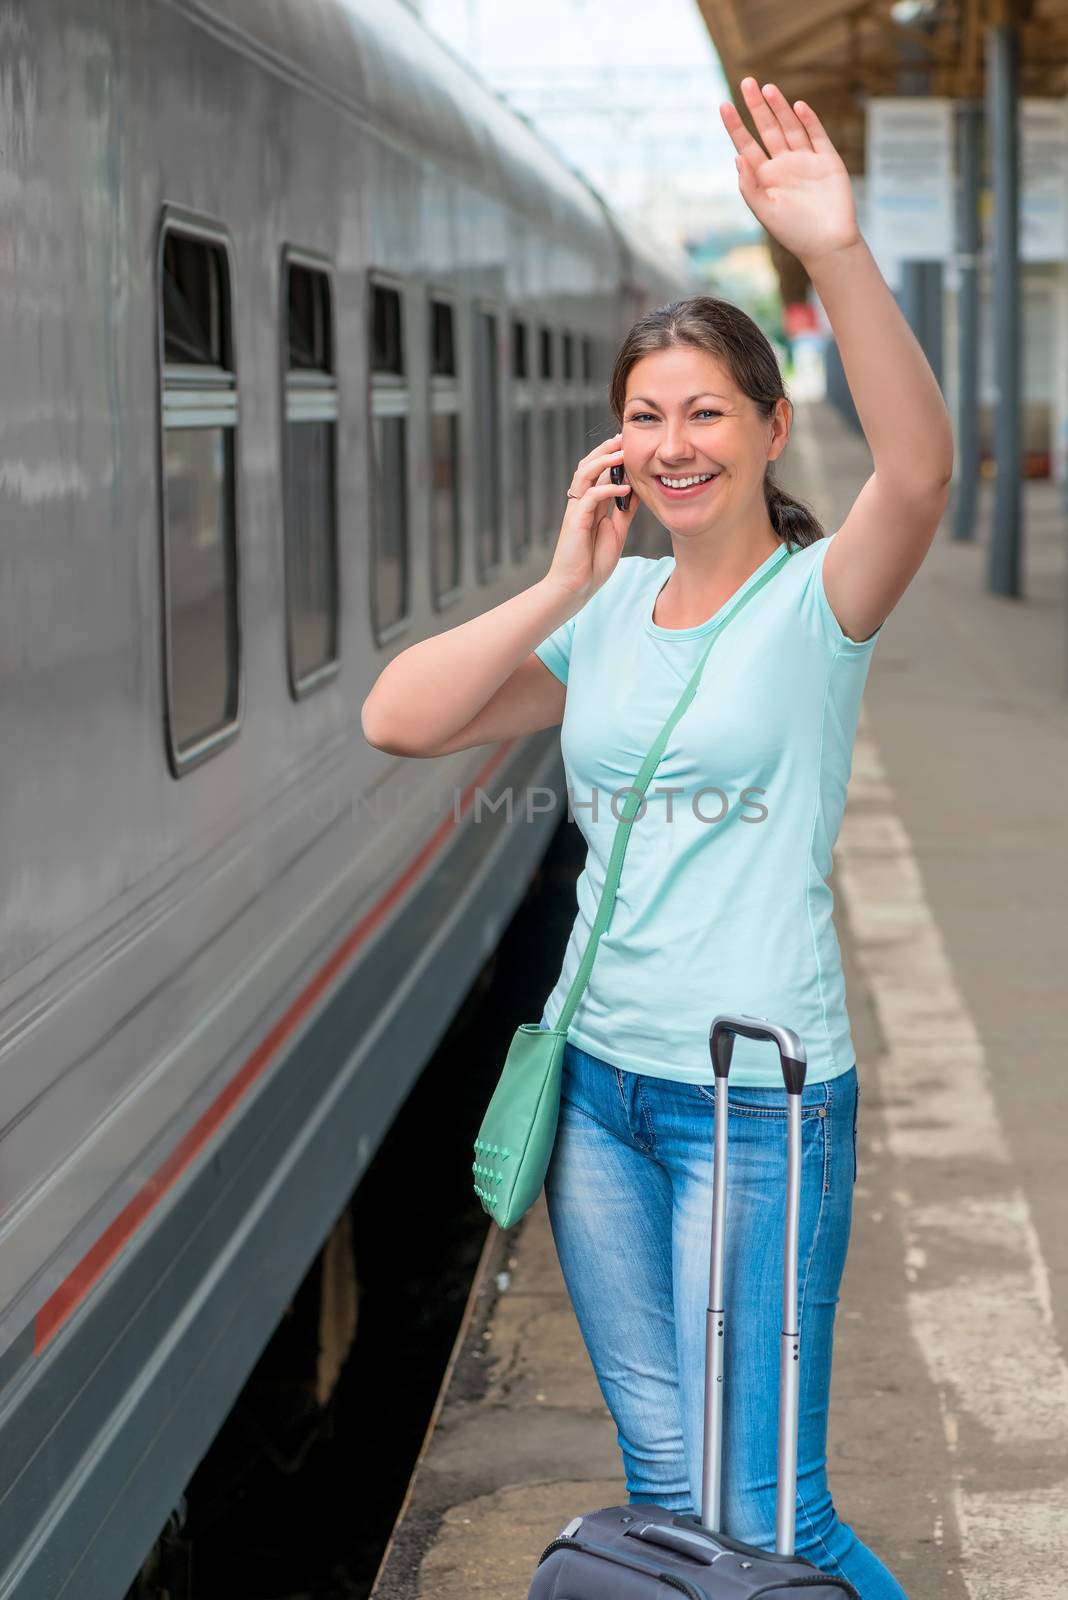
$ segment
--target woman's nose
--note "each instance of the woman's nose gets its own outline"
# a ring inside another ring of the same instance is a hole
[[[687,459],[693,454],[692,447],[688,441],[684,427],[680,425],[672,426],[669,422],[666,426],[664,436],[661,444],[660,453],[665,462]]]

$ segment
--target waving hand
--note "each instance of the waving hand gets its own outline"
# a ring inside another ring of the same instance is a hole
[[[720,114],[738,152],[739,190],[758,221],[791,253],[806,264],[855,241],[859,235],[851,184],[846,167],[814,111],[803,101],[789,102],[774,83],[761,89],[753,77],[740,81],[743,94],[764,146],[750,134],[733,103],[721,102]]]

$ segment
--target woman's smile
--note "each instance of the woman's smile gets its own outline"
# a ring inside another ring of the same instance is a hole
[[[653,474],[654,481],[662,494],[667,498],[673,500],[682,500],[695,499],[714,492],[722,473],[720,469],[715,471],[665,474]]]

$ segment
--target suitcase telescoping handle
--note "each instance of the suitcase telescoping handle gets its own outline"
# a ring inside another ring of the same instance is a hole
[[[713,1201],[709,1299],[706,1326],[705,1423],[701,1524],[715,1532],[720,1532],[722,1489],[722,1435],[725,1319],[723,1263],[727,1185],[728,1137],[728,1078],[736,1035],[778,1045],[787,1097],[788,1118],[787,1175],[779,1402],[776,1546],[779,1555],[794,1555],[799,1391],[798,1266],[801,1175],[801,1096],[805,1081],[807,1060],[804,1046],[794,1030],[741,1014],[716,1016],[710,1029],[709,1044],[716,1084]]]

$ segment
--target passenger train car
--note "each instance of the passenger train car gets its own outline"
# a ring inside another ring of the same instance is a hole
[[[0,675],[3,727],[0,794],[0,1597],[121,1598],[521,896],[559,815],[473,814],[475,796],[532,783],[563,789],[556,732],[421,763],[392,757],[362,739],[360,704],[390,655],[499,603],[547,570],[575,460],[612,429],[604,392],[615,345],[635,314],[694,287],[682,269],[627,235],[596,194],[397,0],[8,0],[0,17],[0,352]]]

